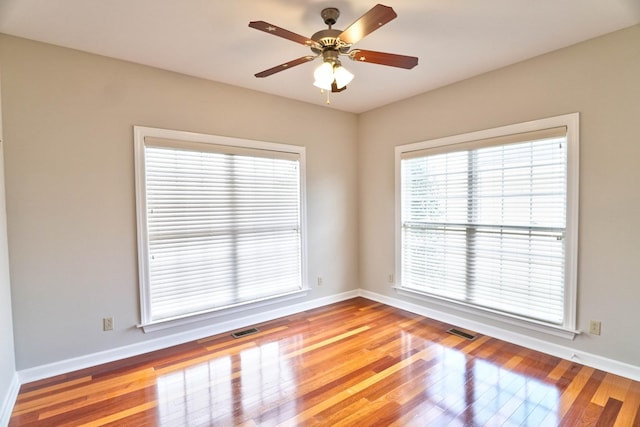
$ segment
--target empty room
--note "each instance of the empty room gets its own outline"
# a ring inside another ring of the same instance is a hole
[[[389,426],[640,426],[640,346],[635,339],[640,322],[640,3],[636,0],[455,0],[449,1],[201,0],[0,0],[0,426]]]

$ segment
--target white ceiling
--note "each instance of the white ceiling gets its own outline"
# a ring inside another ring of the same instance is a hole
[[[249,21],[262,20],[307,37],[326,27],[319,15],[324,7],[338,7],[341,14],[334,29],[344,29],[375,5],[377,1],[349,0],[0,0],[0,32],[148,65],[324,106],[326,98],[312,84],[314,68],[319,64],[319,59],[262,79],[254,78],[255,73],[311,53],[305,46],[248,27]],[[331,95],[331,108],[359,113],[619,29],[640,23],[640,0],[380,0],[386,5],[393,7],[398,17],[354,45],[358,48],[420,57],[418,66],[410,70],[343,60],[343,65],[357,76],[345,92]]]

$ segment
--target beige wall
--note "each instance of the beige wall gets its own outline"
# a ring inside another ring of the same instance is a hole
[[[4,149],[2,119],[2,110],[0,102],[0,351],[2,355],[0,358],[0,425],[2,421],[3,407],[4,403],[10,396],[12,384],[16,379],[16,370],[14,354],[14,343],[11,298],[9,266],[6,218],[5,193],[4,162]],[[0,89],[0,101],[2,98]]]
[[[640,118],[640,25],[492,72],[363,114],[359,118],[359,159],[360,287],[388,296],[415,302],[398,296],[387,282],[388,274],[394,271],[394,146],[573,112],[580,112],[581,122],[578,328],[587,331],[590,319],[602,320],[602,335],[598,337],[584,334],[571,341],[550,338],[510,327],[506,329],[633,365],[640,366],[640,347],[634,339],[637,330],[640,299],[640,140],[638,123]],[[474,321],[480,319],[461,313],[451,313]],[[420,66],[416,72],[428,72],[428,63]],[[497,327],[505,325],[485,322]],[[423,302],[426,308],[436,308]]]
[[[6,153],[6,195],[10,248],[16,362],[19,370],[143,341],[182,331],[178,328],[144,335],[136,326],[139,320],[133,154],[133,124],[307,146],[308,269],[311,286],[320,273],[323,277],[323,287],[314,287],[307,300],[357,289],[356,160],[357,119],[354,115],[151,68],[22,39],[0,36]],[[102,333],[101,318],[113,315],[116,330]],[[323,130],[325,126],[331,126],[330,139]]]

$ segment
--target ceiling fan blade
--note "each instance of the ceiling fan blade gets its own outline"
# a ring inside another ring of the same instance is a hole
[[[397,15],[394,10],[390,7],[379,4],[377,4],[352,24],[338,36],[339,40],[347,44],[354,44],[383,25],[394,19]]]
[[[254,76],[259,78],[266,77],[279,72],[310,61],[316,58],[316,56],[310,56],[306,56],[302,57],[296,59],[276,66],[258,73]]]
[[[418,59],[417,57],[367,50],[356,49],[351,51],[348,55],[352,60],[360,62],[373,63],[407,69],[411,69],[418,64]]]
[[[264,21],[252,21],[249,23],[249,27],[271,34],[281,37],[294,42],[299,43],[306,46],[314,46],[318,43],[309,38],[276,26],[268,23]]]

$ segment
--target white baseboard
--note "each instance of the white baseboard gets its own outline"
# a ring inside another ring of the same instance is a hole
[[[640,367],[628,364],[586,352],[582,352],[563,346],[551,343],[514,332],[477,322],[441,311],[428,309],[423,306],[362,289],[356,290],[334,295],[242,317],[185,332],[134,344],[22,370],[18,372],[18,383],[16,389],[22,384],[142,354],[218,334],[242,328],[359,296],[430,318],[471,330],[528,348],[638,381],[640,381]]]
[[[19,378],[17,373],[14,374],[10,384],[3,397],[1,401],[0,412],[0,426],[7,426],[9,422],[18,394],[20,386]]]
[[[222,333],[228,332],[249,326],[298,313],[304,311],[353,298],[359,295],[358,290],[347,292],[287,306],[279,309],[266,310],[262,312],[232,319],[180,333],[108,350],[22,370],[18,372],[19,380],[22,384],[118,360],[162,349]]]
[[[438,310],[430,309],[423,306],[373,292],[361,289],[358,294],[365,298],[436,320],[467,329],[473,330],[492,337],[560,358],[570,360],[580,364],[625,377],[640,382],[640,367],[614,360],[590,353],[579,351],[571,348],[541,340],[500,328],[488,325]]]

